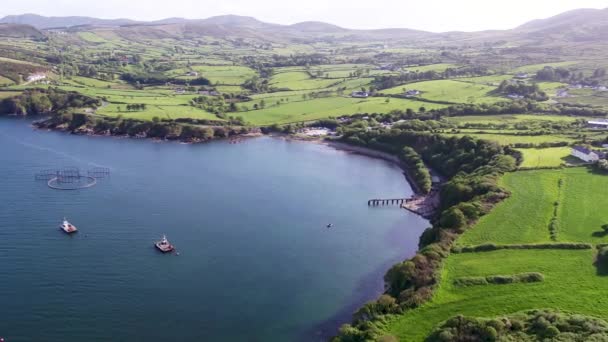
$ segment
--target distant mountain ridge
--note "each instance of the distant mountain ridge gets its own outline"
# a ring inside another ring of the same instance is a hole
[[[28,25],[40,30],[55,28],[71,28],[77,30],[87,30],[104,27],[117,30],[123,36],[150,38],[188,38],[206,35],[220,37],[228,36],[269,40],[304,39],[333,36],[355,39],[392,39],[446,41],[473,40],[497,40],[514,39],[541,40],[546,39],[570,41],[608,41],[608,8],[604,9],[581,9],[569,11],[549,18],[534,20],[510,30],[496,30],[476,32],[457,32],[435,33],[404,28],[391,28],[367,30],[350,29],[323,22],[313,21],[302,22],[290,25],[267,23],[252,17],[233,15],[224,15],[201,19],[170,18],[154,21],[139,21],[128,19],[103,19],[79,16],[61,17],[47,17],[34,14],[12,15],[0,19],[0,24]]]

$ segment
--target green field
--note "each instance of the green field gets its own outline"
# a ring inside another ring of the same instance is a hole
[[[335,84],[341,80],[322,78],[311,78],[307,72],[301,71],[293,71],[289,72],[284,72],[273,75],[270,81],[271,86],[281,89],[300,90],[320,90]]]
[[[236,86],[240,85],[257,74],[253,69],[243,66],[205,65],[203,66],[192,66],[191,69],[199,73],[199,77],[203,77],[209,79],[212,84],[227,85],[232,85]],[[173,69],[166,73],[167,75],[184,79],[190,79],[197,78],[194,76],[188,76],[186,75],[189,69],[185,68],[178,69]]]
[[[552,215],[553,204],[558,198],[558,181],[562,172],[542,170],[544,171],[522,171],[505,175],[501,180],[501,185],[511,192],[511,196],[496,206],[490,214],[482,217],[476,225],[457,240],[457,245],[475,245],[490,242],[503,244],[522,243],[549,242],[550,240],[548,225]],[[518,216],[522,219],[512,219]]]
[[[389,325],[388,332],[404,341],[421,341],[439,323],[458,314],[481,317],[492,317],[528,309],[551,308],[596,316],[604,319],[608,319],[608,298],[602,295],[608,286],[608,277],[599,274],[594,265],[594,250],[550,250],[502,250],[486,252],[451,254],[447,259],[441,273],[441,283],[433,299],[422,307],[395,317]],[[608,197],[598,190],[608,188],[608,176],[593,173],[583,167],[558,170],[521,171],[505,175],[501,182],[512,194],[456,241],[458,245],[475,245],[487,243],[506,244],[551,243],[548,226],[553,214],[555,202],[559,203],[557,213],[558,230],[556,242],[588,242],[596,244],[608,242],[608,236],[599,233],[602,224],[608,223],[608,215],[605,209],[608,204]],[[540,272],[546,277],[543,282],[522,284],[488,285],[461,287],[453,285],[456,278],[473,276],[508,275],[527,272]]]
[[[563,194],[560,199],[559,215],[560,227],[558,238],[561,241],[575,241],[599,243],[603,243],[608,242],[608,237],[602,234],[598,234],[601,230],[601,226],[608,223],[608,212],[606,208],[608,205],[608,197],[603,193],[603,189],[608,189],[608,176],[590,173],[586,168],[573,168],[562,171],[562,176],[564,180],[563,190]]]
[[[419,308],[396,317],[389,323],[388,334],[397,336],[402,341],[423,341],[435,326],[447,319],[459,314],[480,317],[491,317],[536,308],[553,308],[565,311],[591,315],[604,319],[608,318],[608,297],[604,296],[608,283],[608,277],[597,275],[593,261],[595,252],[591,250],[502,250],[493,252],[453,254],[448,258],[441,274],[442,281],[432,301]],[[454,279],[467,276],[509,275],[523,272],[541,272],[545,277],[544,282],[458,287],[453,285]]]
[[[550,167],[557,167],[566,162],[571,151],[571,147],[554,147],[556,148],[528,149],[518,149],[523,155],[523,162],[521,166],[527,168]]]
[[[359,113],[386,113],[396,109],[404,110],[408,108],[417,110],[422,106],[429,110],[444,107],[440,105],[412,100],[398,99],[390,99],[389,103],[385,102],[385,98],[376,97],[365,99],[358,99],[346,97],[330,97],[296,102],[290,102],[285,104],[247,112],[239,113],[246,121],[254,124],[261,125],[275,123],[285,123],[307,121],[333,116],[348,115]]]
[[[561,67],[562,68],[568,68],[578,63],[575,61],[563,61],[565,62],[560,62],[544,63],[527,65],[516,68],[511,71],[513,74],[518,73],[534,73],[542,69],[547,66],[555,68]]]
[[[427,100],[454,103],[492,103],[507,100],[490,93],[496,89],[496,87],[480,84],[475,84],[451,80],[438,80],[436,81],[428,81],[412,83],[380,91],[385,94],[400,94],[404,93],[404,89],[413,89],[421,91],[421,95],[419,97]]]
[[[203,110],[187,105],[148,105],[145,111],[126,111],[126,105],[116,104],[110,104],[97,110],[97,114],[108,116],[116,116],[120,115],[125,118],[130,118],[144,120],[150,120],[155,117],[162,119],[169,119],[188,118],[214,120],[220,120],[216,115],[206,112]]]
[[[608,242],[608,236],[597,234],[601,229],[602,224],[608,223],[608,215],[604,209],[608,204],[608,197],[596,190],[608,187],[608,176],[591,173],[587,168],[578,167],[556,170],[522,171],[505,175],[501,183],[513,194],[497,206],[489,215],[482,217],[474,228],[468,231],[456,242],[460,245],[474,245],[491,242],[500,244],[550,242],[548,227],[553,211],[555,201],[559,201],[558,216],[559,227],[557,241],[574,242],[590,242],[595,243]],[[557,184],[561,178],[562,184],[561,192]],[[521,220],[513,220],[512,217],[521,217]]]

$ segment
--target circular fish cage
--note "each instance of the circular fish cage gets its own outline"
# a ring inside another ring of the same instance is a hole
[[[47,182],[48,187],[57,190],[75,190],[89,188],[95,186],[99,179],[109,178],[111,169],[102,167],[95,167],[86,171],[86,173],[81,172],[77,167],[65,167],[60,169],[45,169],[40,171],[35,174],[35,180]]]
[[[47,184],[50,188],[58,190],[75,190],[93,187],[97,182],[96,178],[89,176],[79,175],[77,176],[69,177],[69,180],[62,177],[55,177],[49,180]]]

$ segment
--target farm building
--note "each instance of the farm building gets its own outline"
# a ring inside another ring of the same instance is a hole
[[[190,71],[185,75],[193,77],[198,77],[199,73],[195,71]]]
[[[364,91],[355,91],[351,93],[351,97],[358,98],[367,98],[369,95],[369,93]]]
[[[176,88],[175,91],[176,94],[185,94],[186,92],[187,91],[183,88]]]
[[[413,90],[408,90],[405,92],[405,96],[407,97],[411,97],[420,95],[420,91],[419,90],[411,89]]]
[[[587,121],[587,126],[590,128],[600,128],[604,129],[608,128],[608,120],[603,120],[600,119],[596,120],[591,120]]]
[[[27,82],[34,82],[42,80],[46,78],[46,74],[42,73],[33,73],[35,74],[31,74],[26,78]]]
[[[514,78],[521,79],[525,79],[529,77],[529,74],[527,73],[517,73],[514,77]]]
[[[602,152],[598,151],[594,151],[586,148],[582,146],[574,146],[571,152],[571,155],[580,159],[586,162],[595,162],[606,157],[606,154]]]

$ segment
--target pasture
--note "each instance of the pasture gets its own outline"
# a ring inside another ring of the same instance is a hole
[[[491,252],[453,254],[449,256],[441,273],[442,281],[432,301],[419,308],[393,318],[388,325],[387,334],[396,336],[402,341],[423,341],[435,326],[447,319],[459,314],[478,317],[492,317],[534,308],[552,308],[595,316],[604,319],[608,319],[608,298],[603,294],[608,286],[608,277],[598,275],[593,264],[595,250],[500,250]],[[460,287],[453,285],[455,279],[468,276],[509,275],[523,272],[538,272],[544,275],[544,281],[535,283],[522,283]]]
[[[502,101],[506,101],[506,99],[492,94],[496,87],[480,84],[476,84],[451,80],[437,80],[431,81],[416,82],[383,90],[380,93],[392,95],[403,94],[405,89],[410,90],[418,90],[422,93],[418,97],[426,100],[451,103],[492,103]]]
[[[307,72],[301,71],[291,71],[289,72],[275,73],[270,80],[270,85],[275,88],[294,90],[320,90],[328,87],[340,82],[341,80],[332,79],[330,78],[312,78]]]
[[[605,209],[608,205],[608,198],[599,189],[608,188],[608,176],[593,173],[586,166],[556,170],[521,171],[505,175],[501,182],[511,193],[510,197],[501,202],[491,213],[481,218],[474,228],[469,230],[457,241],[457,245],[475,245],[490,242],[502,244],[550,242],[550,237],[548,228],[556,201],[558,202],[557,213],[558,228],[557,233],[557,242],[578,242],[601,243],[608,242],[608,235],[601,234],[601,225],[608,223],[608,215]],[[520,217],[522,220],[512,220],[511,217]]]
[[[358,113],[386,113],[396,109],[404,110],[408,108],[418,110],[421,106],[427,109],[440,108],[444,106],[440,105],[412,100],[400,99],[390,99],[387,104],[386,99],[378,97],[363,99],[358,99],[347,97],[330,97],[328,98],[321,98],[303,101],[289,102],[281,105],[268,107],[261,109],[237,113],[241,116],[248,122],[255,125],[266,125],[274,123],[289,123],[315,120],[332,116],[350,115]]]
[[[558,167],[567,161],[571,151],[571,147],[555,147],[551,148],[534,148],[518,149],[523,155],[523,162],[521,167],[528,168],[551,167]]]

